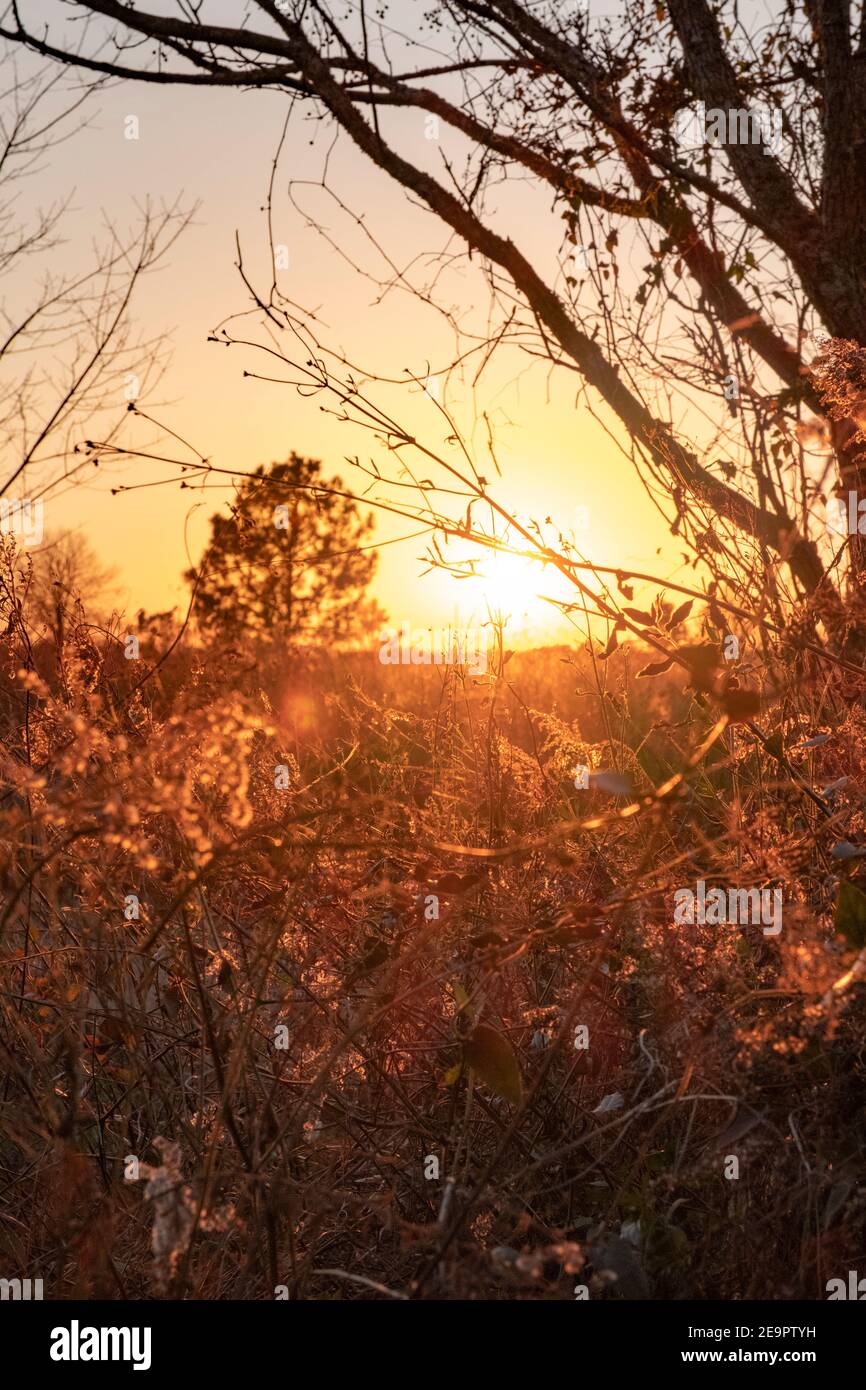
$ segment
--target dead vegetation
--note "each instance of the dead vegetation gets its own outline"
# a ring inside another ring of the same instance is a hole
[[[759,722],[733,721],[681,671],[636,681],[648,657],[634,642],[602,662],[558,649],[499,658],[489,673],[379,666],[374,653],[264,652],[232,671],[216,650],[182,644],[145,682],[160,647],[144,632],[138,663],[82,623],[66,627],[62,648],[31,647],[12,555],[4,575],[2,868],[2,1115],[0,1248],[5,1273],[40,1275],[51,1298],[573,1298],[582,1284],[593,1298],[823,1298],[825,1282],[863,1257],[864,997],[857,973],[866,941],[866,900],[857,885],[863,853],[863,710],[832,660],[766,690]],[[696,881],[782,886],[785,928],[773,938],[756,926],[673,925],[673,891]],[[573,786],[579,760],[628,780],[631,795]]]

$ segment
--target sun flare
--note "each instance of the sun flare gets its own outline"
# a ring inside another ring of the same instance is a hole
[[[565,577],[549,563],[502,550],[487,553],[481,557],[471,578],[459,581],[461,608],[471,607],[473,621],[505,621],[508,638],[526,640],[550,640],[556,631],[564,626],[561,612],[550,598],[569,600],[574,592]]]

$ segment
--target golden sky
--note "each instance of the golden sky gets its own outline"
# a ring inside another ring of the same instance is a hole
[[[261,208],[287,102],[275,93],[203,91],[120,83],[94,97],[90,126],[53,154],[28,195],[36,200],[74,194],[64,244],[51,254],[56,271],[80,268],[106,216],[130,226],[142,201],[198,203],[195,219],[160,269],[139,284],[133,315],[143,335],[169,334],[171,362],[158,390],[138,403],[221,468],[250,470],[295,451],[320,458],[354,487],[365,481],[343,461],[347,455],[370,456],[372,443],[359,428],[339,423],[290,388],[243,377],[263,364],[241,346],[226,350],[206,341],[214,326],[249,303],[234,266],[237,229],[251,268],[265,268],[267,245]],[[421,284],[434,273],[429,254],[446,246],[446,231],[342,139],[332,148],[332,130],[300,109],[293,116],[277,189],[276,239],[289,248],[289,267],[279,276],[283,291],[318,315],[323,340],[391,377],[445,365],[453,352],[453,333],[442,317],[397,285],[385,293],[348,262],[353,261],[381,281],[391,273],[371,241],[320,184],[326,154],[330,187],[348,208],[365,215],[367,228],[393,263]],[[502,477],[491,490],[523,520],[549,518],[565,533],[589,520],[576,539],[593,561],[683,576],[678,553],[630,465],[576,395],[580,379],[513,351],[503,354],[473,388],[474,366],[453,384],[449,401],[481,464],[489,463],[481,414],[486,410],[495,424]],[[160,474],[135,460],[92,477],[45,508],[48,529],[79,529],[119,575],[119,595],[131,610],[187,606],[182,571],[201,554],[209,517],[231,492],[220,485],[197,493],[171,486],[110,496],[111,485],[149,482]],[[394,622],[440,625],[483,615],[488,601],[501,602],[535,641],[556,636],[555,612],[532,593],[562,593],[538,568],[504,561],[486,565],[487,580],[460,583],[442,574],[417,579],[425,567],[423,539],[383,547],[374,592]],[[543,268],[553,263],[561,225],[544,195],[522,183],[493,192],[503,225]],[[477,329],[488,320],[487,289],[480,274],[461,266],[438,282],[439,301]],[[380,396],[421,436],[447,451],[445,426],[432,401],[414,388]],[[400,115],[402,147],[433,169],[441,169],[438,143],[425,139],[424,116]],[[418,529],[410,523],[381,515],[378,536],[387,541]],[[124,138],[124,119],[133,113],[139,120],[139,140]],[[285,195],[291,176],[300,212]]]

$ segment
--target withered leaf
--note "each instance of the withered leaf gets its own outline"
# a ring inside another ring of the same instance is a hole
[[[522,1099],[522,1080],[516,1057],[510,1042],[494,1028],[482,1023],[477,1025],[464,1045],[465,1060],[489,1088],[516,1107]]]

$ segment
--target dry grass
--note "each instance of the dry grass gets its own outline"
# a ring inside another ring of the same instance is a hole
[[[145,639],[139,663],[81,622],[34,650],[7,575],[3,644],[2,941],[0,1274],[42,1276],[48,1297],[337,1298],[572,1298],[579,1282],[595,1297],[823,1298],[825,1281],[863,1260],[864,998],[858,983],[828,1000],[828,990],[858,958],[858,946],[832,930],[838,878],[855,876],[860,860],[830,858],[835,843],[863,841],[863,683],[826,662],[797,670],[770,651],[760,729],[781,741],[764,748],[744,723],[722,731],[692,769],[687,766],[719,715],[675,674],[636,682],[640,650],[592,663],[582,651],[519,654],[481,680],[450,670],[381,668],[373,654],[224,653],[181,646],[136,690],[162,647]],[[775,939],[753,926],[673,925],[673,892],[701,877],[713,883],[782,885],[785,928]],[[522,1080],[517,1106],[468,1063],[479,1021],[508,1041]],[[573,768],[580,761],[629,774],[643,800],[639,814],[621,817],[629,799],[574,789]],[[802,791],[849,777],[821,809]],[[679,771],[684,781],[661,799],[653,792]],[[574,1049],[577,1026],[588,1027],[589,1049]],[[724,1177],[729,1155],[739,1158],[739,1179]]]

